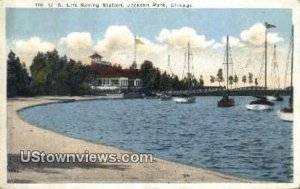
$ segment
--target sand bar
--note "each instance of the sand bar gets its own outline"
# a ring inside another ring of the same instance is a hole
[[[7,106],[8,124],[7,128],[8,136],[7,140],[8,162],[8,182],[15,183],[45,183],[58,182],[63,183],[67,182],[96,183],[106,183],[111,182],[115,183],[128,182],[161,182],[165,183],[172,182],[181,183],[198,182],[249,182],[249,181],[207,170],[171,162],[155,158],[153,163],[115,163],[111,164],[105,163],[100,163],[92,165],[83,163],[55,163],[28,164],[20,163],[20,151],[35,150],[43,151],[46,153],[83,153],[87,150],[91,153],[115,153],[119,154],[127,152],[119,149],[103,145],[95,144],[81,140],[72,138],[31,125],[19,118],[17,111],[27,107],[49,103],[55,103],[65,99],[85,100],[109,98],[120,98],[117,96],[113,97],[48,97],[18,98],[8,99]]]

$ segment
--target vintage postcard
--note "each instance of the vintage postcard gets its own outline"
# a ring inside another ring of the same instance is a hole
[[[300,32],[300,0],[208,0],[189,0],[185,1],[169,0],[120,1],[100,0],[32,0],[28,1],[2,0],[0,4],[0,30],[1,54],[0,58],[1,82],[1,174],[1,188],[96,188],[100,187],[157,188],[300,188],[299,151],[299,114]]]

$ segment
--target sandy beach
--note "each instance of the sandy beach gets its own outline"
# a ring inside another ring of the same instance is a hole
[[[170,162],[155,158],[153,163],[101,163],[96,164],[78,163],[20,163],[20,151],[35,150],[43,151],[46,153],[83,153],[87,150],[91,153],[113,153],[120,154],[126,152],[119,149],[103,145],[95,144],[81,140],[72,138],[33,126],[19,118],[17,111],[27,107],[48,103],[55,103],[65,99],[85,100],[107,98],[109,97],[36,97],[34,98],[20,98],[8,99],[7,106],[8,123],[7,128],[8,136],[7,134],[8,168],[8,182],[15,183],[23,183],[80,182],[84,183],[91,182],[103,183],[112,182],[116,183],[123,182],[174,182],[178,183],[195,182],[248,182],[248,181],[230,176],[207,170]]]

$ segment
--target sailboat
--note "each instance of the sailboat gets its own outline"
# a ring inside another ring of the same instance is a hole
[[[165,92],[166,93],[164,93],[160,96],[160,100],[163,101],[168,101],[172,100],[172,96],[169,92],[169,94]],[[172,91],[172,82],[173,74],[170,67],[170,55],[168,55],[168,67],[170,70],[172,75],[171,76],[171,80],[170,85]]]
[[[278,73],[277,60],[276,45],[274,45],[274,50],[273,59],[272,63],[273,62],[272,70],[271,74],[273,82],[274,82],[274,79],[279,85],[279,78],[277,75],[277,81],[276,78],[276,74],[278,75],[277,71]],[[283,101],[283,97],[280,96],[279,93],[274,93],[274,94],[270,96],[266,96],[267,100],[272,101]]]
[[[195,103],[196,100],[195,97],[190,94],[191,85],[191,81],[190,66],[190,58],[191,54],[190,49],[190,43],[188,43],[187,55],[187,59],[188,73],[187,72],[188,79],[187,77],[188,81],[188,93],[185,95],[179,96],[175,98],[174,99],[174,100],[176,103],[185,104]]]
[[[271,96],[266,96],[266,99],[270,101],[283,101],[283,96],[282,98],[279,94],[275,94]]]
[[[264,110],[269,110],[273,109],[274,103],[269,101],[266,97],[261,97],[256,100],[252,101],[248,104],[246,106],[247,109],[250,110],[255,110],[253,111],[259,110],[257,111]],[[276,26],[266,23],[265,24],[265,29],[266,27],[265,34],[265,90],[267,90],[267,30],[270,28],[276,27]]]
[[[293,60],[294,52],[294,26],[292,26],[291,44],[291,85],[289,101],[289,106],[281,109],[277,111],[277,114],[280,119],[284,121],[293,122],[293,64],[294,58]]]
[[[227,80],[226,93],[218,102],[218,107],[231,107],[235,105],[235,102],[233,98],[229,98],[228,85],[228,79],[229,71],[228,73],[229,67],[229,38],[227,34],[226,52],[226,64],[225,62],[227,69]]]

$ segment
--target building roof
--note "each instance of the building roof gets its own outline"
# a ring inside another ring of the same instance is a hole
[[[101,58],[103,57],[96,52],[93,52],[95,53],[88,57],[93,58]]]

